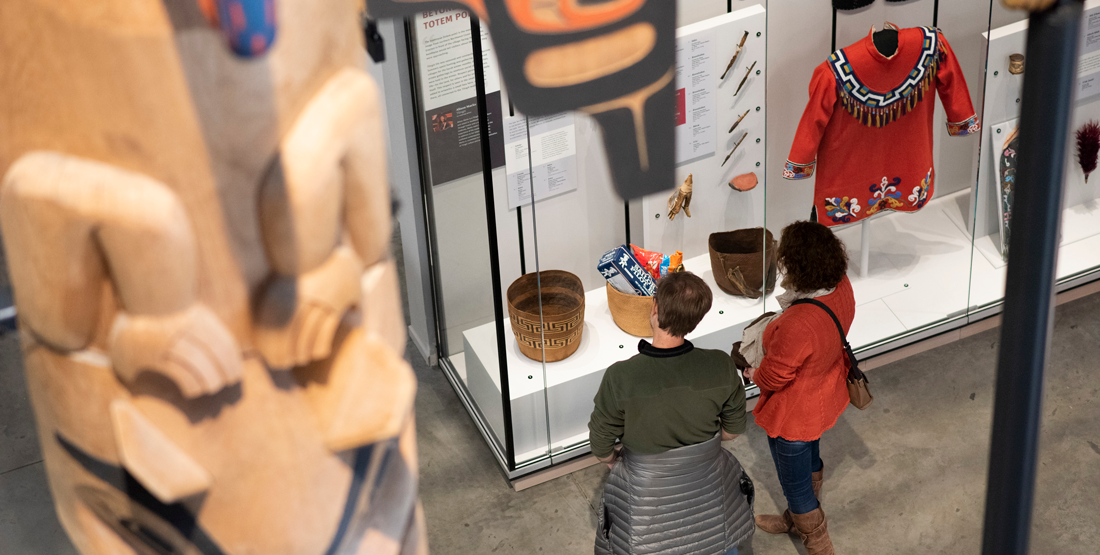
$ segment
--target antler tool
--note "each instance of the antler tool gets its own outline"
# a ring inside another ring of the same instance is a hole
[[[746,30],[739,44],[735,53],[720,78],[720,80],[725,78],[729,70],[733,67],[741,52],[750,33]]]
[[[721,165],[722,167],[726,163],[738,148],[745,138],[746,138],[748,134],[746,131],[742,137],[735,145],[731,152],[727,156]]]
[[[748,70],[745,75],[734,94],[735,97],[742,88],[747,80],[751,74],[757,62],[755,60]]]
[[[739,125],[744,118],[746,117],[749,112],[749,110],[745,110],[747,111],[741,116],[739,118],[731,127],[728,132],[728,133],[732,133]]]

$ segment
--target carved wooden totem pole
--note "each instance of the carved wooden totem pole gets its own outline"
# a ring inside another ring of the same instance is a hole
[[[15,290],[27,376],[52,492],[61,522],[78,549],[86,555],[402,554],[427,552],[416,496],[416,451],[412,407],[416,380],[402,358],[405,343],[396,272],[388,253],[392,222],[377,88],[365,72],[357,0],[1,0],[0,13],[0,223]]]

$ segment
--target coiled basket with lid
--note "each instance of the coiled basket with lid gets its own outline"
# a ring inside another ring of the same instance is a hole
[[[573,354],[580,345],[584,324],[585,294],[581,280],[574,274],[559,270],[548,270],[540,272],[527,274],[514,281],[507,290],[508,310],[512,328],[521,352],[530,359],[541,362],[555,362],[563,360]],[[545,340],[545,353],[542,347]]]

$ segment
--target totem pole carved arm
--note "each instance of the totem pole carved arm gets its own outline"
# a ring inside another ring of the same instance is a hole
[[[121,307],[113,322],[110,339],[111,362],[118,376],[128,384],[146,369],[161,373],[173,380],[187,398],[215,392],[240,379],[239,349],[235,339],[221,321],[197,300],[196,245],[188,216],[170,188],[154,179],[110,165],[54,152],[31,152],[12,165],[0,191],[0,219],[8,258],[18,262],[10,265],[22,322],[43,344],[63,352],[85,349],[92,341],[99,321],[103,282],[111,281]]]
[[[360,302],[362,291],[360,282],[364,267],[384,257],[391,233],[385,158],[376,88],[370,78],[358,70],[346,69],[337,74],[311,99],[281,143],[279,157],[261,187],[260,218],[265,249],[275,276],[260,297],[255,342],[270,365],[281,369],[329,357],[337,326],[348,308]]]

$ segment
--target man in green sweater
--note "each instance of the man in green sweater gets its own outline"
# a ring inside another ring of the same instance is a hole
[[[654,334],[652,344],[644,339],[639,342],[639,354],[610,366],[606,371],[594,400],[595,406],[589,423],[591,451],[595,456],[612,468],[616,457],[615,443],[618,439],[627,450],[638,454],[654,454],[711,440],[720,430],[722,441],[733,440],[746,429],[745,390],[730,355],[721,351],[696,348],[683,338],[694,329],[711,307],[713,294],[702,279],[688,272],[672,273],[659,280],[650,319]]]

